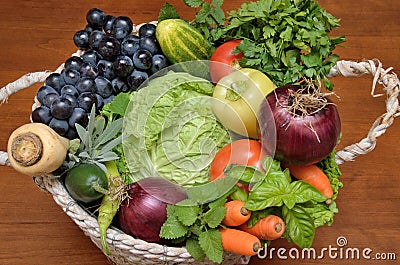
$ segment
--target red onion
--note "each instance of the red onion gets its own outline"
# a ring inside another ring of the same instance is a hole
[[[139,239],[155,243],[161,243],[165,242],[159,237],[161,227],[167,218],[166,210],[167,204],[175,204],[187,197],[185,191],[179,186],[163,178],[149,177],[130,185],[128,190],[129,196],[121,205],[119,213],[119,223],[122,231]]]
[[[261,140],[264,150],[267,154],[271,154],[275,151],[275,158],[288,165],[304,165],[316,163],[329,155],[337,145],[340,136],[341,126],[339,115],[336,107],[329,99],[310,87],[287,85],[276,89],[274,93],[270,93],[263,101],[260,108],[259,122],[261,134]],[[310,103],[317,99],[320,105],[315,107],[310,107]],[[307,96],[311,94],[313,98]],[[297,106],[295,110],[293,106]]]

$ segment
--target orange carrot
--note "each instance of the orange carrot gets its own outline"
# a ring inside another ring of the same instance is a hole
[[[273,240],[277,239],[281,237],[285,230],[285,225],[283,220],[279,217],[275,215],[269,215],[261,219],[253,226],[249,228],[246,223],[238,227],[240,228],[240,229],[257,237],[260,239],[267,240]]]
[[[251,216],[251,212],[247,210],[244,206],[245,202],[237,200],[232,200],[225,203],[226,213],[226,214],[222,222],[222,224],[226,225],[227,226],[238,226],[248,221]]]
[[[221,232],[222,240],[222,245],[224,250],[230,252],[240,255],[248,256],[252,256],[256,255],[261,247],[261,243],[259,239],[255,236],[241,230],[229,228],[220,228],[219,231]]]
[[[331,185],[329,180],[325,173],[321,169],[315,165],[308,165],[304,166],[288,166],[290,172],[296,179],[305,181],[320,191],[324,196],[328,198],[326,203],[330,204],[333,193]]]

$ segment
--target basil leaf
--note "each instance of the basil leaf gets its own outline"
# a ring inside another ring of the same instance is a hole
[[[303,181],[293,181],[290,185],[289,190],[288,188],[288,193],[293,194],[294,198],[294,203],[303,203],[309,201],[323,202],[327,200],[327,198],[321,194],[321,192],[312,186],[308,183]],[[285,204],[290,208],[293,208],[286,203]]]
[[[315,228],[313,219],[302,206],[296,205],[291,209],[285,206],[283,207],[282,212],[286,225],[286,229],[285,233],[287,236],[289,241],[291,241],[297,245],[301,248],[310,248],[312,244],[315,234]]]
[[[269,207],[276,206],[282,206],[284,203],[284,199],[287,195],[287,190],[289,183],[285,181],[281,181],[285,179],[275,180],[271,179],[267,180],[267,178],[263,183],[263,184],[258,186],[257,190],[251,190],[247,201],[244,207],[252,211],[261,210]]]

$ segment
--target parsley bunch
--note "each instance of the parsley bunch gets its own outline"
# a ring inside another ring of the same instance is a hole
[[[277,86],[294,83],[305,77],[315,81],[325,81],[325,85],[328,89],[332,89],[333,85],[326,77],[332,66],[336,63],[338,56],[332,52],[338,44],[344,42],[344,37],[329,37],[331,30],[339,26],[339,20],[322,8],[313,0],[281,0],[277,1],[269,0],[259,0],[261,1],[244,3],[238,10],[231,11],[227,19],[228,23],[222,30],[222,37],[226,39],[230,37],[237,39],[243,39],[237,50],[244,53],[244,58],[240,63],[242,67],[248,67],[255,68],[267,74]]]
[[[215,47],[230,39],[239,39],[243,40],[236,50],[243,53],[244,57],[240,62],[240,66],[258,69],[267,75],[278,86],[295,83],[304,78],[312,80],[316,83],[323,81],[327,89],[332,90],[334,85],[328,80],[327,75],[338,59],[338,55],[333,53],[335,47],[345,41],[345,36],[333,37],[329,36],[332,30],[339,27],[339,20],[320,6],[315,0],[263,0],[243,3],[239,9],[230,11],[226,17],[222,9],[223,0],[204,1],[200,0],[183,0],[187,6],[195,8],[196,15],[191,24],[197,28]],[[163,7],[163,19],[170,17],[180,17],[171,5]]]

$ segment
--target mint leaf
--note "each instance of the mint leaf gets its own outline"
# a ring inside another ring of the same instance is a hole
[[[178,219],[176,215],[175,208],[176,207],[172,205],[168,205],[167,208],[167,219],[163,224],[160,231],[160,237],[166,239],[177,239],[182,237],[186,235],[188,231],[188,228],[181,223]]]
[[[158,18],[158,22],[160,22],[167,19],[179,19],[180,17],[178,12],[174,6],[173,6],[168,2],[164,4],[160,10]]]
[[[283,207],[282,212],[285,221],[286,227],[285,233],[287,236],[288,240],[293,242],[301,248],[310,248],[312,244],[315,234],[315,228],[313,219],[302,206],[296,205],[291,209],[285,206]]]
[[[221,263],[222,261],[223,255],[222,238],[220,233],[219,230],[215,229],[211,229],[201,233],[199,236],[199,243],[206,255],[210,260],[217,263]]]
[[[186,226],[190,226],[194,224],[197,219],[198,215],[200,211],[200,207],[196,205],[176,205],[175,208],[175,214],[180,222]]]
[[[197,240],[190,238],[188,239],[187,239],[185,247],[189,253],[195,260],[203,262],[205,258],[205,253],[201,247],[198,240]]]
[[[214,228],[221,224],[222,221],[226,214],[226,208],[223,206],[217,206],[213,208],[212,208],[204,214],[203,218],[203,222],[207,224],[209,227]]]

